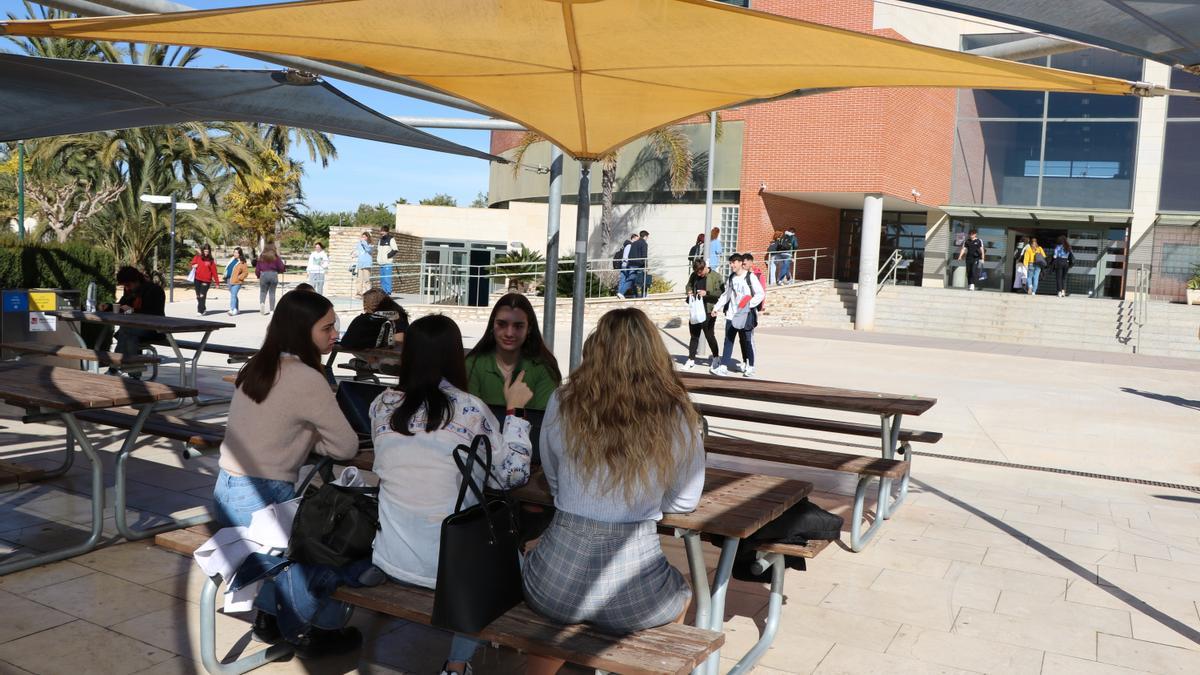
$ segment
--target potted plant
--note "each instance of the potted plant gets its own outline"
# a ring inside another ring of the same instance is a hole
[[[544,272],[545,266],[544,256],[536,251],[531,251],[523,245],[519,250],[513,250],[504,255],[495,258],[491,273],[494,278],[505,278],[508,290],[526,294],[530,293],[536,286],[538,280]]]
[[[1200,304],[1200,265],[1196,265],[1193,276],[1188,280],[1186,288],[1186,301],[1188,305],[1193,305]]]

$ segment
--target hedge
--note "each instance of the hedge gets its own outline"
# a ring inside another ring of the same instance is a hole
[[[110,301],[114,300],[116,261],[111,254],[96,247],[78,242],[69,242],[61,244],[55,242],[25,243],[17,241],[15,237],[0,237],[0,287],[8,289],[15,288],[50,288],[79,290],[82,299],[90,282],[97,283],[97,301]]]

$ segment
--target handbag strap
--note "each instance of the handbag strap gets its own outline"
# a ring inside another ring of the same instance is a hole
[[[485,477],[491,475],[492,455],[492,449],[490,440],[485,434],[477,434],[470,445],[460,444],[453,451],[454,460],[463,476],[455,506],[454,513],[461,511],[468,488],[480,503],[484,502],[483,488],[475,483],[473,472],[473,468],[476,463],[480,463],[484,467]],[[478,457],[481,444],[484,448],[486,453],[486,463]],[[459,453],[467,453],[466,462]]]
[[[313,469],[297,488],[295,492],[295,496],[303,496],[306,490],[316,475],[320,474],[325,483],[330,483],[333,481],[332,468],[332,459],[328,457],[322,457],[314,467]]]

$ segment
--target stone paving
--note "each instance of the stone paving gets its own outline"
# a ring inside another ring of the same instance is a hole
[[[1070,360],[1051,352],[993,353],[950,342],[872,336],[868,339],[775,328],[757,336],[761,377],[939,397],[939,405],[905,425],[944,432],[941,444],[918,448],[910,500],[861,554],[831,545],[804,571],[788,571],[781,634],[756,673],[1199,673],[1200,662],[1200,491],[1121,482],[1017,467],[1044,467],[1200,487],[1200,455],[1195,430],[1200,420],[1200,384],[1194,371],[1159,361],[1144,366],[1093,359]],[[202,579],[190,561],[140,542],[119,543],[109,517],[104,548],[72,560],[0,577],[0,673],[200,673],[196,605]],[[87,461],[82,457],[63,479],[0,494],[0,560],[82,539],[89,518]],[[361,653],[334,660],[270,664],[258,673],[437,673],[449,640],[439,631],[359,611],[353,621],[368,638]],[[141,526],[208,505],[216,460],[182,460],[168,442],[142,445],[130,463],[130,503]],[[61,427],[19,423],[15,409],[0,409],[0,458],[53,466],[61,447]],[[757,638],[767,603],[765,586],[735,582],[727,609],[727,655],[743,650]],[[783,466],[713,459],[815,482],[814,502],[846,513],[854,486],[848,478]],[[805,431],[781,438],[777,431],[718,423],[712,431],[871,454],[878,448],[867,439],[848,440]],[[224,656],[255,649],[243,618],[220,616],[217,645]],[[238,328],[216,333],[215,342],[256,345],[266,321],[256,314],[237,317]],[[520,672],[523,659],[512,651],[487,649],[476,660],[477,673]],[[208,356],[200,388],[211,393],[229,388],[219,378],[234,367]],[[683,355],[687,328],[663,332],[672,353]],[[117,434],[97,429],[110,470]],[[677,539],[662,539],[671,560],[682,567],[684,555]],[[197,418],[223,419],[223,407],[192,409]],[[483,326],[463,325],[465,340],[472,343]],[[564,357],[568,326],[559,324],[560,356]],[[186,314],[187,306],[177,302],[171,313]],[[717,549],[707,547],[711,570]]]

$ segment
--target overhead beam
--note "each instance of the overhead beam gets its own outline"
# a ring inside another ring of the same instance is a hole
[[[455,129],[501,131],[526,131],[525,127],[513,121],[491,118],[484,119],[470,118],[444,118],[400,116],[391,116],[394,121],[417,128]]]
[[[473,103],[439,92],[419,83],[386,75],[362,72],[339,64],[283,55],[258,52],[236,52],[232,53],[290,68],[318,74],[470,112],[489,115],[491,112]],[[33,0],[39,4],[86,16],[115,16],[129,14],[162,13],[193,11],[193,7],[166,0]]]

